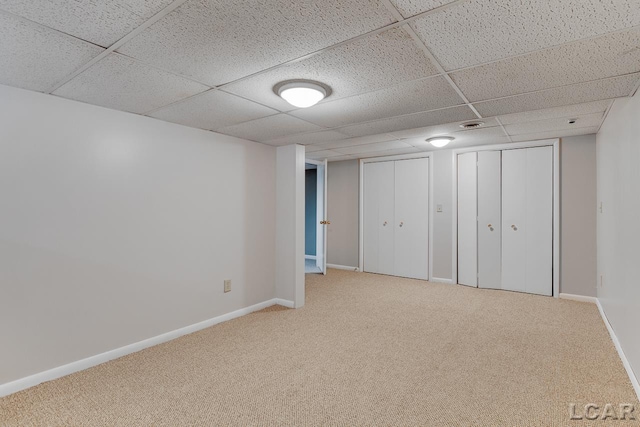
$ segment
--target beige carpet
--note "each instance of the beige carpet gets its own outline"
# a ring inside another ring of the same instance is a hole
[[[331,270],[327,276],[307,275],[307,302],[302,310],[271,308],[1,399],[0,404],[0,426],[92,426],[339,425],[514,426],[595,425],[589,421],[569,421],[569,403],[576,403],[580,412],[586,403],[634,403],[640,413],[637,398],[595,305],[502,291],[490,291],[374,275]],[[612,421],[609,425],[640,425],[636,422]]]

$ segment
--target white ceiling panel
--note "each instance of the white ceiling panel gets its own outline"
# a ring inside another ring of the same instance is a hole
[[[553,108],[529,111],[520,113],[504,115],[499,117],[500,121],[504,125],[550,119],[561,117],[574,117],[594,113],[604,113],[612,101],[605,100],[573,105],[564,106]]]
[[[455,139],[443,149],[451,149],[482,145],[500,144],[510,142],[509,138],[500,127],[494,127],[490,128],[483,128],[472,130],[462,131],[451,134]],[[426,134],[422,137],[403,140],[405,142],[426,151],[438,150],[439,149],[426,142],[424,138],[441,135],[438,133]]]
[[[489,118],[477,119],[461,121],[453,123],[409,129],[404,131],[394,132],[393,135],[399,138],[425,138],[438,135],[446,135],[462,131],[461,124],[469,122],[482,122],[483,124],[481,128],[475,130],[499,126],[495,118]]]
[[[0,69],[0,83],[12,86],[38,91],[48,91],[58,82],[104,51],[104,49],[16,17],[0,12]]]
[[[305,109],[295,110],[291,114],[314,123],[328,127],[337,127],[355,123],[443,108],[463,104],[462,100],[443,77],[439,76],[405,83],[378,91],[327,102]]]
[[[604,34],[640,24],[640,9],[637,0],[532,0],[523,1],[503,0],[471,0],[441,12],[418,19],[412,25],[417,32],[441,63],[448,70],[452,70],[493,61],[572,41]]]
[[[418,14],[424,12],[428,11],[449,3],[451,3],[455,0],[390,0],[392,4],[396,7],[403,17],[407,18]]]
[[[296,109],[274,93],[272,89],[278,82],[294,79],[318,80],[332,88],[331,100],[384,88],[399,83],[437,74],[435,67],[405,31],[398,28],[337,47],[303,61],[284,66],[225,87],[224,91],[228,91],[284,111]]]
[[[265,142],[270,145],[279,146],[293,144],[301,144],[305,145],[317,143],[321,143],[333,141],[342,140],[349,138],[348,136],[339,132],[331,130],[325,130],[327,131],[312,132],[297,134],[269,140]]]
[[[517,135],[512,137],[513,142],[533,141],[554,138],[559,138],[573,136],[595,134],[598,132],[599,127],[584,127],[582,128],[578,128],[566,130],[547,131],[530,134]]]
[[[569,118],[561,117],[537,121],[506,125],[505,128],[508,134],[512,136],[516,135],[529,134],[547,131],[555,131],[572,130],[576,128],[593,127],[597,127],[601,124],[604,114],[603,112],[599,112],[570,118],[572,119],[576,119],[576,124],[569,124]]]
[[[334,162],[352,160],[357,160],[358,158],[359,157],[348,155],[341,155],[343,156],[339,156],[327,158],[328,162]]]
[[[389,150],[396,149],[406,149],[412,146],[402,141],[391,141],[368,144],[352,146],[348,147],[338,147],[333,150],[337,151],[343,154],[358,154]]]
[[[196,94],[205,91],[208,87],[176,75],[153,68],[121,55],[111,54],[56,90],[54,94],[63,97],[119,110],[142,114]]]
[[[172,0],[51,0],[44,1],[24,0],[0,0],[0,9],[10,12],[46,26],[105,47],[109,46],[142,24],[172,2]]]
[[[279,138],[285,136],[305,132],[309,132],[322,129],[321,127],[290,116],[286,114],[275,115],[222,128],[218,130],[221,133],[250,140],[262,142]]]
[[[150,116],[171,122],[207,130],[212,130],[279,113],[277,111],[233,95],[216,90],[209,91],[168,106],[149,114]]]
[[[336,149],[342,147],[349,147],[359,145],[370,144],[380,142],[391,141],[400,139],[390,134],[379,134],[363,137],[351,138],[335,141],[310,145],[305,146],[307,151],[317,151],[325,149]]]
[[[211,85],[220,85],[310,53],[394,22],[390,13],[381,2],[373,0],[326,0],[295,2],[287,0],[249,0],[232,2],[221,0],[190,0],[119,49],[123,53],[175,71]]]
[[[360,159],[378,157],[382,157],[399,155],[419,153],[423,151],[419,148],[410,146],[406,148],[399,148],[388,150],[375,151],[365,152],[354,155],[354,157]]]
[[[340,131],[352,136],[363,136],[385,132],[396,134],[405,130],[446,123],[457,122],[477,119],[477,117],[467,105],[463,106],[440,110],[418,113],[402,116],[349,126],[340,129]]]
[[[535,91],[577,83],[632,73],[640,71],[640,28],[637,28],[592,39],[564,45],[529,54],[508,59],[454,73],[451,77],[471,102],[496,98]]]
[[[578,84],[538,92],[473,104],[481,115],[488,117],[521,112],[589,102],[628,96],[634,88],[640,78],[640,73]]]
[[[344,155],[340,153],[335,151],[329,150],[321,150],[323,151],[318,151],[306,153],[305,156],[306,158],[316,160],[321,160],[326,158],[339,157],[343,156]]]

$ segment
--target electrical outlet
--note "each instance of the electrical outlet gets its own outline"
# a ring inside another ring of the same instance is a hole
[[[226,293],[231,291],[231,280],[224,280],[224,292]]]

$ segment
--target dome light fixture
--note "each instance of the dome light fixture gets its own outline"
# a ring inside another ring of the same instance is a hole
[[[451,142],[455,139],[454,137],[444,136],[438,136],[440,137],[435,137],[427,139],[425,141],[436,147],[440,148],[445,146]]]
[[[289,80],[276,84],[273,89],[276,94],[295,107],[300,108],[307,108],[316,104],[331,94],[331,89],[326,85],[317,81],[305,80]]]

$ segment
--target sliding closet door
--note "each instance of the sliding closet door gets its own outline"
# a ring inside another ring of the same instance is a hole
[[[553,199],[553,147],[534,148],[502,151],[502,212],[503,216],[502,237],[502,289],[546,295],[552,295]]]
[[[477,287],[478,262],[477,223],[477,152],[458,154],[458,283],[469,286]]]
[[[363,232],[363,243],[364,271],[368,272],[386,274],[393,274],[394,262],[394,162],[381,162],[379,163],[365,163],[363,174],[364,199],[363,213],[364,217]]]
[[[477,180],[478,196],[478,287],[500,289],[501,285],[501,165],[501,151],[480,151],[478,155]]]
[[[429,256],[429,170],[429,158],[395,161],[395,243],[394,274],[398,276],[428,280]]]

